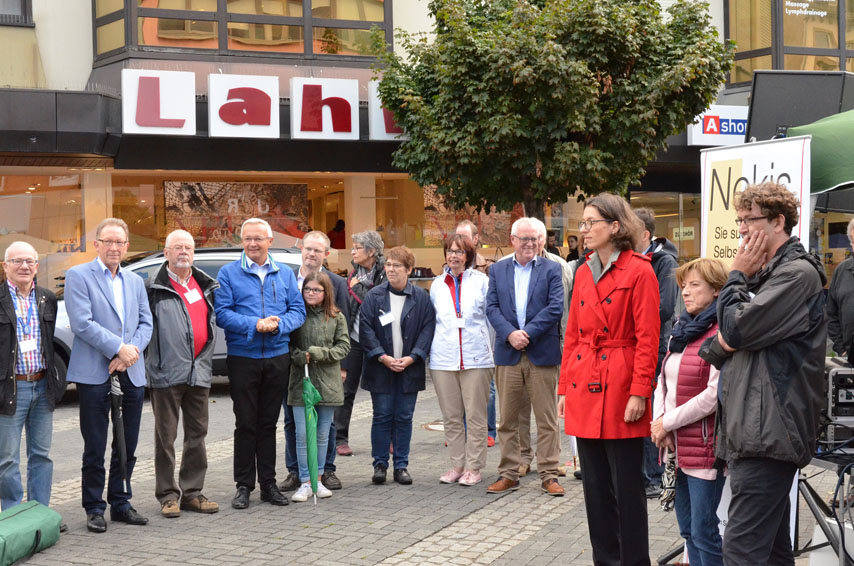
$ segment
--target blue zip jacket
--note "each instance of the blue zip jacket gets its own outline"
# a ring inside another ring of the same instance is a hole
[[[249,270],[250,261],[243,252],[240,259],[222,267],[218,275],[220,286],[215,293],[216,324],[225,330],[228,355],[259,359],[276,357],[289,352],[289,333],[303,325],[306,313],[304,303],[292,270],[284,268],[269,256],[271,266],[262,283],[260,277]],[[273,315],[280,317],[278,333],[257,333],[256,328],[257,320]]]

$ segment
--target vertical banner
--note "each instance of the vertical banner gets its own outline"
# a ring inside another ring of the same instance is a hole
[[[750,185],[770,181],[778,182],[784,185],[798,197],[801,205],[801,220],[792,232],[808,245],[810,217],[810,149],[811,135],[791,138],[701,150],[701,190],[702,204],[701,227],[701,256],[720,259],[728,265],[732,263],[739,245],[739,232],[736,223],[735,194]]]

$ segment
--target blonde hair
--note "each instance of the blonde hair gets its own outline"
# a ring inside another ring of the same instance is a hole
[[[675,270],[675,274],[677,285],[681,288],[688,273],[695,269],[701,278],[709,284],[715,291],[719,291],[725,284],[728,278],[729,269],[724,262],[718,259],[702,258],[697,258],[679,267]]]

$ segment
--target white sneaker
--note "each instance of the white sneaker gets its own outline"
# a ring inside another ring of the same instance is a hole
[[[327,498],[332,496],[334,494],[328,488],[324,486],[322,482],[319,481],[318,484],[317,498]]]
[[[306,502],[313,494],[310,482],[306,482],[301,484],[297,491],[291,496],[291,501],[296,502]]]

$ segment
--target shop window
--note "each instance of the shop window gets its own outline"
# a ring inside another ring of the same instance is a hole
[[[735,42],[739,52],[771,47],[772,43],[772,23],[771,0],[729,0],[729,38]]]
[[[632,191],[630,198],[630,203],[633,208],[647,207],[653,210],[656,216],[656,238],[664,237],[672,242],[678,250],[677,260],[681,264],[700,256],[701,196],[697,194],[670,192]]]
[[[298,26],[228,22],[228,49],[235,50],[298,53],[302,53],[304,49],[303,27]]]
[[[786,55],[784,61],[784,66],[786,70],[813,70],[830,71],[839,70],[839,61],[837,57],[809,55]]]
[[[331,28],[313,27],[314,38],[314,44],[313,48],[315,53],[334,55],[366,55],[370,53],[371,42],[369,30]]]
[[[359,21],[366,22],[380,22],[384,21],[384,4],[383,0],[311,0],[312,17],[322,18]]]
[[[111,14],[124,9],[125,5],[125,0],[96,0],[95,5],[95,17],[98,18]]]
[[[767,55],[758,57],[736,60],[730,73],[730,83],[742,83],[751,81],[755,70],[773,69],[772,55]]]
[[[138,32],[139,45],[188,48],[197,49],[216,49],[218,45],[217,28],[217,21],[186,20],[143,17],[138,19],[139,34]]]
[[[807,6],[805,7],[790,7],[787,2],[783,9],[783,20],[784,42],[786,46],[799,47],[832,48],[838,48],[839,18],[839,5],[837,1],[827,2],[811,2],[798,2]]]
[[[228,13],[258,15],[296,17],[302,17],[303,13],[303,9],[302,0],[228,0],[227,5],[227,9]]]
[[[106,53],[121,48],[125,46],[125,19],[120,19],[98,27],[96,33],[98,54]]]
[[[142,7],[151,8],[198,11],[217,12],[217,0],[138,0],[138,6]]]

